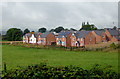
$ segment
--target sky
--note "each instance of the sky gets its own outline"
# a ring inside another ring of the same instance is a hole
[[[98,28],[111,28],[115,25],[116,26],[118,26],[118,3],[116,2],[4,2],[2,5],[2,29],[3,31],[7,31],[10,28],[19,28],[23,30],[27,28],[32,31],[36,31],[40,28],[44,27],[48,29],[47,30],[53,29],[59,26],[63,26],[65,28],[74,28],[78,30],[81,28],[82,22],[90,22],[88,23],[93,24]]]

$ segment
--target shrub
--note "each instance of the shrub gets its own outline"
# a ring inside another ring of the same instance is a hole
[[[37,78],[42,79],[57,79],[55,78],[60,79],[73,79],[71,78],[76,79],[76,78],[80,79],[78,78],[83,79],[89,79],[87,78],[92,79],[118,79],[118,74],[114,72],[109,69],[107,71],[107,68],[110,66],[106,67],[106,69],[105,71],[105,68],[101,68],[100,65],[96,64],[94,67],[89,70],[86,70],[82,68],[75,66],[70,65],[70,66],[59,67],[59,66],[57,67],[47,66],[46,63],[41,63],[43,64],[38,64],[30,66],[27,66],[29,67],[22,69],[24,68],[19,68],[5,72],[6,71],[3,71],[2,78],[8,79],[7,78],[11,79],[13,78],[17,79],[15,78],[24,79],[30,79],[28,78],[35,79]]]
[[[116,49],[118,47],[114,44],[116,43],[112,43],[111,45],[110,43],[110,47]]]

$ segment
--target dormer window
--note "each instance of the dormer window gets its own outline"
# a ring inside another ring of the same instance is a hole
[[[92,40],[90,37],[90,42]]]
[[[104,36],[101,37],[104,38]]]

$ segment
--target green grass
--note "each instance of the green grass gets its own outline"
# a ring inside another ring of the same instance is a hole
[[[111,65],[114,71],[115,69],[116,73],[118,69],[118,53],[116,52],[104,52],[98,51],[100,52],[90,51],[85,51],[87,52],[81,51],[69,51],[54,49],[55,50],[51,49],[41,49],[29,48],[16,46],[2,45],[2,63],[6,62],[7,66],[7,69],[11,69],[11,68],[13,69],[17,67],[17,66],[21,66],[26,67],[28,65],[37,64],[42,62],[46,62],[48,65],[55,66],[59,66],[72,65],[76,65],[81,67],[85,69],[89,69],[95,64],[99,64],[103,66],[103,67],[107,65]]]

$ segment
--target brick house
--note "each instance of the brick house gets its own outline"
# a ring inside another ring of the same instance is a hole
[[[72,47],[76,47],[85,46],[85,36],[87,35],[88,31],[82,30],[83,31],[78,31],[74,34],[72,34],[71,39],[71,45]]]
[[[96,43],[107,42],[107,38],[105,33],[104,30],[96,30],[92,31],[92,32],[96,39]]]
[[[52,45],[52,43],[55,43],[55,38],[54,34],[49,32],[44,32],[46,33],[42,33],[42,34],[38,36],[38,42],[36,43],[43,45]]]
[[[58,46],[62,46],[69,47],[71,46],[71,38],[70,38],[72,34],[72,32],[70,31],[61,31],[58,35],[57,37],[56,35],[56,43]]]
[[[85,37],[85,45],[96,44],[96,39],[94,34],[90,31],[89,31]]]
[[[29,38],[30,38],[32,34],[30,33],[28,33],[24,35],[23,38],[23,43],[29,43]]]
[[[111,42],[115,42],[120,41],[120,38],[113,36],[113,39],[112,37]]]
[[[120,38],[119,33],[117,30],[111,29],[105,29],[105,33],[108,39],[108,41],[112,41],[111,40],[113,37]]]

